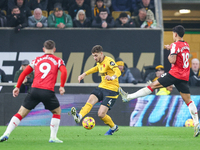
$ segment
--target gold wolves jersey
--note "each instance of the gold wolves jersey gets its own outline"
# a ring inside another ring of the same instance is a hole
[[[100,63],[96,63],[98,64],[94,67],[85,72],[87,75],[97,72],[98,70],[101,76],[101,83],[99,85],[100,88],[102,88],[117,92],[118,92],[119,82],[118,83],[118,78],[121,74],[121,72],[118,67],[114,60],[112,58],[105,56],[103,61]],[[105,80],[105,76],[108,75],[112,77],[114,75],[118,76],[117,77],[116,79],[108,81],[109,80]]]

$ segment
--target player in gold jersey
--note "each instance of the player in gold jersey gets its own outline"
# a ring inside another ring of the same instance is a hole
[[[71,109],[71,113],[77,123],[79,123],[82,118],[91,111],[92,107],[98,102],[102,101],[98,111],[98,115],[103,122],[109,126],[110,126],[110,129],[104,134],[107,135],[111,135],[118,130],[118,126],[114,124],[114,123],[109,115],[107,115],[108,110],[110,110],[119,96],[118,90],[119,86],[118,78],[121,74],[121,72],[113,59],[104,55],[102,46],[98,45],[97,45],[93,47],[91,52],[94,58],[94,59],[97,63],[97,65],[80,75],[78,78],[79,83],[87,75],[97,72],[99,72],[101,76],[101,82],[98,87],[93,90],[91,94],[84,107],[83,106],[79,113],[77,113],[75,108],[73,106]]]

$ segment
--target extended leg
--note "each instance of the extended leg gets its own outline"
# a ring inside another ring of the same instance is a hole
[[[198,115],[197,109],[194,103],[195,102],[191,100],[190,94],[181,93],[180,91],[180,94],[188,107],[189,110],[194,122],[194,137],[197,137],[199,135],[200,131],[200,127]]]
[[[11,119],[10,123],[9,123],[7,128],[3,135],[0,137],[0,142],[7,141],[9,137],[9,136],[14,129],[18,126],[21,121],[21,120],[31,111],[25,108],[26,107],[21,106],[18,112],[18,113],[15,114]]]
[[[84,106],[82,108],[79,113],[79,115],[77,112],[75,107],[72,107],[71,109],[71,113],[74,118],[75,122],[78,123],[79,123],[82,118],[90,112],[94,104],[96,104],[98,102],[98,98],[94,95],[93,94],[91,95],[90,96],[88,100]]]

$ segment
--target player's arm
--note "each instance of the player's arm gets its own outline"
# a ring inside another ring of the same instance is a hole
[[[61,72],[61,77],[60,75],[61,82],[60,87],[64,87],[65,83],[66,83],[67,75],[67,70],[65,66],[63,65],[61,65],[59,69]]]
[[[32,72],[33,70],[33,69],[29,64],[25,69],[20,75],[18,79],[17,84],[14,90],[13,91],[13,95],[14,97],[18,96],[19,92],[19,90],[26,76]]]
[[[120,75],[121,77],[121,72],[118,67],[114,67],[113,70],[115,73],[111,78],[114,78],[115,79],[119,77]]]
[[[105,79],[109,80],[113,80],[119,77],[120,75],[121,77],[121,72],[117,66],[116,66],[111,69],[114,71],[114,75],[111,77],[108,75],[105,76]]]
[[[18,79],[16,87],[19,88],[20,88],[26,76],[32,72],[33,70],[33,69],[29,64],[25,69],[20,75]]]
[[[178,48],[175,43],[172,43],[170,46],[170,53],[168,57],[169,62],[172,64],[174,64],[176,62],[177,52]]]
[[[81,80],[84,79],[85,76],[96,72],[98,71],[98,67],[96,66],[92,68],[85,72],[79,76],[78,77],[78,78],[79,84]]]
[[[67,76],[67,70],[65,66],[63,65],[61,65],[59,69],[61,72],[61,77],[60,75],[61,82],[59,90],[59,91],[62,96],[65,92],[64,86],[66,82]]]
[[[177,55],[175,54],[169,54],[168,59],[171,64],[174,64],[176,61]]]

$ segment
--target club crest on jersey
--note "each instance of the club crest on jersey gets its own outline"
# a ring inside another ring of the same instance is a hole
[[[114,66],[115,64],[112,60],[110,63],[111,66]]]
[[[103,64],[103,67],[105,67],[105,64]]]

